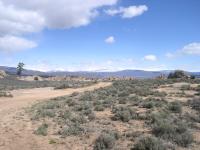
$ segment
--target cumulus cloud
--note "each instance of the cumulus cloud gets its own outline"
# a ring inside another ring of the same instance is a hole
[[[24,1],[18,0],[0,0],[5,4],[1,6],[3,6],[9,8],[11,12],[15,12],[16,16],[13,15],[13,19],[18,19],[16,15],[24,15],[24,17],[28,19],[32,19],[33,20],[28,23],[33,24],[31,23],[39,20],[40,20],[42,26],[46,25],[44,26],[51,28],[59,28],[59,29],[76,27],[83,26],[89,24],[94,17],[98,15],[97,9],[104,6],[108,6],[116,4],[118,0],[84,0],[84,2],[81,0],[61,0],[54,2],[56,1],[48,0],[28,0]],[[12,19],[10,18],[6,18],[10,21]]]
[[[171,58],[185,55],[189,55],[200,56],[200,43],[196,42],[195,42],[188,44],[183,47],[182,49],[176,50],[176,51],[172,53],[168,52],[166,55],[167,58]]]
[[[53,29],[66,29],[88,25],[98,14],[98,9],[104,6],[110,6],[116,4],[118,0],[83,0],[67,0],[61,0],[57,1],[49,0],[24,0],[26,1],[18,0],[0,0],[0,35],[1,39],[5,39],[8,36],[18,36],[17,39],[20,39],[19,35],[20,36],[29,34],[39,32],[46,28]],[[8,51],[11,49],[9,47]],[[27,44],[27,39],[26,42]]]
[[[0,35],[9,35],[7,34],[18,35],[28,33],[38,32],[42,30],[44,26],[44,18],[41,16],[36,12],[28,10],[17,9],[12,5],[7,5],[7,6],[0,1]]]
[[[152,55],[146,55],[144,58],[144,60],[151,61],[156,61],[157,59],[157,57],[156,56],[151,54]]]
[[[107,14],[112,16],[119,15],[123,18],[131,18],[141,15],[146,11],[148,10],[148,7],[145,5],[140,5],[138,6],[130,6],[126,8],[125,7],[121,7],[118,9],[110,9],[106,10],[106,12]]]
[[[34,42],[20,37],[10,36],[3,36],[5,37],[0,37],[0,51],[10,52],[21,51],[19,50],[24,50],[36,47],[38,45]]]
[[[182,51],[181,49],[182,53],[192,55],[200,55],[200,43],[191,43],[183,47]]]
[[[115,43],[115,40],[114,36],[111,36],[105,39],[105,41],[106,43],[111,44]]]

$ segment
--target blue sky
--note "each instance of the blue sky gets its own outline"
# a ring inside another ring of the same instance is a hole
[[[198,0],[103,0],[87,0],[84,5],[81,0],[60,0],[58,4],[54,4],[48,0],[44,2],[37,0],[35,2],[18,0],[0,0],[0,38],[0,65],[12,66],[16,66],[19,61],[23,61],[28,69],[35,69],[43,71],[56,70],[81,71],[113,71],[127,69],[159,70],[176,69],[181,69],[191,71],[200,71],[200,65],[198,65],[200,61],[200,1]]]

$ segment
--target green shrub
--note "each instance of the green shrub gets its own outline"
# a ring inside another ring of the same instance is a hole
[[[79,93],[77,92],[73,92],[71,95],[71,97],[74,97],[79,95]]]
[[[123,91],[119,93],[118,96],[121,97],[125,97],[129,96],[129,93],[127,91]]]
[[[182,85],[180,89],[183,90],[191,90],[191,86],[188,84],[186,85]]]
[[[128,101],[124,98],[125,99],[119,99],[119,104],[126,104],[127,102]]]
[[[133,109],[125,107],[114,107],[112,110],[112,111],[114,114],[114,116],[110,119],[115,120],[120,120],[124,122],[127,122],[132,119],[136,119],[137,118],[137,114],[136,113]]]
[[[133,148],[130,149],[132,150],[167,150],[167,148],[160,139],[159,139],[155,137],[151,137],[147,136],[149,137],[143,137],[139,139],[140,140],[136,142]]]
[[[75,123],[68,126],[69,127],[64,127],[61,131],[57,132],[63,137],[70,136],[72,135],[75,136],[79,135],[84,132],[84,129],[81,127],[80,126],[78,123]]]
[[[68,84],[63,84],[58,86],[57,86],[53,89],[65,89],[73,87]]]
[[[178,120],[171,119],[171,121],[168,117],[168,119],[164,118],[166,119],[161,119],[154,122],[153,125],[152,131],[155,136],[167,140],[171,141],[181,146],[186,147],[193,142],[193,138],[191,133],[188,130],[186,124]]]
[[[87,122],[86,118],[81,114],[73,114],[75,115],[71,115],[70,120],[71,121],[77,124],[82,124]]]
[[[198,98],[194,98],[196,99],[190,100],[188,101],[189,105],[193,108],[191,109],[194,109],[200,112],[200,99]]]
[[[89,92],[84,92],[86,93],[82,95],[79,99],[81,101],[92,101],[93,99],[93,95]]]
[[[169,103],[168,108],[169,110],[175,113],[181,113],[182,111],[182,106],[180,102],[176,101]]]
[[[181,78],[187,78],[187,76],[185,72],[181,70],[174,70],[176,71],[172,72],[168,75],[168,79],[172,79]]]
[[[13,97],[13,95],[9,92],[4,91],[0,91],[0,97]]]
[[[41,110],[39,113],[40,116],[44,117],[48,117],[52,118],[56,116],[55,113],[55,111],[54,110],[44,109],[45,110]]]
[[[96,111],[104,111],[104,109],[103,105],[96,105],[94,109]]]
[[[34,80],[37,81],[40,79],[36,76],[35,78],[34,76]]]
[[[143,102],[142,105],[143,108],[148,108],[149,109],[153,108],[155,104],[151,101],[146,101],[148,102]]]
[[[38,128],[34,133],[38,135],[41,135],[46,136],[47,134],[48,124],[45,123],[40,126]]]
[[[200,92],[200,85],[199,85],[194,89],[199,92]]]
[[[93,112],[89,114],[88,117],[88,118],[90,121],[95,120],[96,117],[94,112]]]
[[[192,134],[188,131],[187,131],[185,132],[184,132],[180,134],[176,134],[174,138],[174,142],[178,145],[185,147],[186,147],[193,142],[193,138]]]
[[[100,135],[96,140],[94,144],[93,150],[108,150],[113,148],[115,144],[116,139],[115,138],[113,135],[105,133],[104,133]]]

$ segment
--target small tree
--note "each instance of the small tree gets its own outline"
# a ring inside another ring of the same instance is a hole
[[[187,78],[187,76],[184,71],[180,70],[175,70],[175,71],[170,73],[168,77],[170,79],[183,78]]]
[[[19,62],[17,68],[17,75],[19,75],[20,77],[21,74],[24,69],[25,68],[23,68],[25,64],[23,62]]]

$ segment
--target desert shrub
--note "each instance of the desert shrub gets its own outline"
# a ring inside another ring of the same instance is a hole
[[[174,138],[174,142],[178,145],[185,147],[186,147],[194,141],[192,134],[188,131],[184,132],[180,134],[176,134]]]
[[[96,105],[94,109],[96,111],[104,111],[104,106],[102,105]]]
[[[191,75],[190,77],[192,80],[196,79],[196,76],[195,75]]]
[[[32,116],[31,119],[34,120],[38,120],[39,118],[43,118],[47,117],[52,118],[56,116],[55,111],[50,109],[51,110],[41,108],[37,108],[39,109],[32,112]]]
[[[129,95],[128,91],[123,91],[119,93],[118,96],[121,97],[125,97],[129,96]]]
[[[200,99],[198,98],[194,98],[196,99],[190,100],[188,102],[192,109],[194,109],[200,112]]]
[[[74,135],[72,136],[76,136],[82,134],[84,131],[85,130],[81,127],[80,126],[78,123],[75,123],[68,126],[69,127],[65,127],[60,131],[58,132],[59,136],[60,134],[62,138],[63,136],[63,138],[69,136]]]
[[[111,98],[108,98],[102,101],[102,105],[106,108],[108,108],[112,106],[115,102],[116,101]]]
[[[138,96],[130,96],[132,97],[128,98],[129,103],[134,106],[139,106],[144,100]]]
[[[79,93],[77,92],[73,92],[71,95],[71,97],[74,97],[79,95]]]
[[[63,84],[58,86],[57,86],[53,89],[65,89],[73,87],[68,84]]]
[[[75,106],[76,104],[76,103],[73,99],[69,99],[65,102],[67,103],[69,107]]]
[[[34,76],[34,80],[37,81],[40,79],[36,76],[35,78]]]
[[[120,97],[119,102],[119,104],[126,104],[127,103],[127,99],[123,98],[125,99],[121,99]]]
[[[136,119],[137,118],[137,114],[136,113],[133,109],[125,107],[114,107],[112,110],[112,111],[114,114],[114,116],[110,119],[115,120],[120,120],[124,122],[127,122],[132,119]]]
[[[59,102],[52,100],[53,101],[49,101],[45,103],[42,107],[42,109],[53,109],[61,107],[60,106]]]
[[[104,133],[100,135],[95,141],[94,145],[93,150],[105,150],[112,149],[114,147],[116,139],[115,136],[111,135],[113,134]]]
[[[200,92],[200,85],[198,85],[195,89],[195,90]]]
[[[86,93],[82,95],[79,99],[81,101],[92,101],[93,99],[93,97],[91,93],[89,92],[84,92]]]
[[[143,137],[141,138],[135,143],[133,148],[130,149],[132,150],[167,150],[167,148],[160,139],[156,138],[157,137],[153,137],[147,136],[149,137]]]
[[[82,114],[87,116],[92,113],[92,108],[91,108],[84,110]]]
[[[148,108],[149,109],[153,108],[155,104],[153,103],[155,102],[149,101],[145,102],[143,102],[142,105],[143,108]]]
[[[154,91],[153,94],[153,96],[158,97],[163,97],[167,96],[167,93],[165,92]]]
[[[156,137],[160,137],[161,138],[175,143],[181,146],[186,147],[193,142],[193,138],[191,133],[189,132],[187,128],[188,128],[186,124],[183,122],[174,118],[171,116],[166,116],[163,118],[162,119],[160,115],[159,119],[154,119],[152,127],[152,132]]]
[[[197,91],[199,92],[194,95],[199,96],[200,96],[200,91]]]
[[[197,114],[191,113],[185,113],[184,116],[188,122],[192,123],[195,122],[200,123],[200,116],[197,112]]]
[[[47,134],[48,124],[45,123],[40,126],[38,128],[34,133],[38,135],[41,135],[46,136]]]
[[[182,111],[182,106],[180,102],[176,101],[172,102],[168,104],[168,109],[173,112],[176,113],[181,113]]]
[[[73,114],[69,111],[63,111],[59,113],[59,117],[65,119],[63,120],[69,119],[70,119],[70,118],[72,115]]]
[[[139,131],[128,131],[124,133],[123,136],[131,140],[132,141],[136,140],[134,139],[142,135],[143,133]]]
[[[82,111],[86,110],[91,109],[92,105],[91,103],[87,101],[84,101],[80,103],[75,106],[74,109],[76,111]]]
[[[190,84],[186,84],[188,85],[182,85],[180,89],[183,90],[191,90],[191,88]]]
[[[13,95],[9,92],[4,91],[0,91],[0,97],[13,97]]]
[[[71,121],[77,124],[82,124],[87,122],[86,118],[81,114],[73,114],[75,115],[71,115],[70,120]]]
[[[46,81],[48,80],[42,81],[30,81],[18,80],[16,77],[12,76],[8,76],[0,80],[0,90],[5,90],[22,89],[27,89],[43,87],[59,87],[65,85],[69,85],[74,88],[81,87],[93,84],[95,82],[89,81]]]
[[[93,112],[89,114],[88,117],[88,118],[90,121],[95,120],[96,117],[94,112]]]
[[[56,141],[54,139],[50,139],[49,142],[49,144],[56,144]]]
[[[143,106],[141,107],[146,108],[150,109],[154,107],[161,107],[167,104],[168,102],[167,101],[163,99],[159,99],[150,97],[151,98],[144,99],[144,100],[140,102],[139,106]]]

